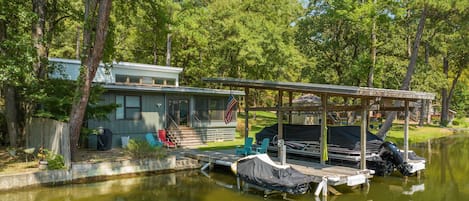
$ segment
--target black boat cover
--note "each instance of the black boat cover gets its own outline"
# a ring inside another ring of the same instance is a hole
[[[360,126],[329,126],[328,129],[328,144],[334,144],[344,148],[353,149],[360,149]],[[287,141],[319,141],[320,137],[321,131],[320,125],[302,125],[284,124],[283,127],[284,139]],[[263,128],[260,132],[256,134],[256,141],[261,142],[265,138],[270,138],[271,142],[275,141],[273,140],[274,136],[276,136],[278,132],[278,123],[268,127]],[[382,141],[380,138],[368,131],[367,132],[367,141]]]
[[[306,175],[287,165],[285,166],[275,164],[269,157],[267,154],[260,154],[256,155],[253,155],[242,158],[237,161],[237,174],[243,181],[266,189],[294,194],[305,194],[309,188],[309,183],[313,182],[313,177]]]

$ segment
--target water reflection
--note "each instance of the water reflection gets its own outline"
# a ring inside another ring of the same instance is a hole
[[[212,171],[208,173],[208,177],[203,175],[200,171],[190,171],[134,178],[127,178],[87,184],[77,184],[53,187],[43,187],[31,189],[0,193],[0,200],[17,201],[31,200],[44,201],[93,201],[97,200],[104,201],[166,200],[171,201],[181,200],[198,201],[207,201],[274,200],[283,200],[281,195],[274,195],[264,198],[263,192],[253,190],[245,191],[238,191],[235,177],[228,171]],[[357,188],[353,189],[341,187],[337,189],[345,194],[338,196],[328,196],[327,201],[347,201],[366,200],[383,201],[424,200],[449,201],[466,200],[469,196],[469,135],[457,135],[435,140],[420,144],[414,145],[411,147],[417,154],[427,157],[427,168],[421,178],[414,177],[404,178],[399,175],[373,178],[369,190]],[[316,198],[311,194],[287,197],[290,199],[299,200],[322,200],[322,198]]]

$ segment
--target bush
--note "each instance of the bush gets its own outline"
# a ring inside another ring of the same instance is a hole
[[[59,154],[55,154],[50,151],[49,150],[42,147],[39,149],[38,156],[39,160],[47,161],[48,167],[47,165],[47,169],[51,170],[62,169],[65,167],[64,160],[63,156]]]
[[[64,160],[63,156],[59,154],[53,154],[47,159],[48,163],[48,169],[50,170],[63,169],[65,167]]]
[[[139,159],[146,158],[158,158],[156,159],[162,158],[166,156],[166,151],[164,148],[160,147],[153,147],[149,145],[146,141],[130,139],[128,144],[126,150],[129,153],[135,158]]]

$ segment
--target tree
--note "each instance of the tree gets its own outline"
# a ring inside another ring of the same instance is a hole
[[[445,23],[444,26],[446,26],[448,31],[444,36],[447,49],[444,53],[443,60],[443,73],[448,82],[450,82],[449,87],[443,87],[441,91],[441,100],[442,104],[440,125],[445,126],[450,122],[448,116],[454,94],[459,81],[464,72],[469,69],[469,46],[469,37],[466,35],[469,31],[469,24],[466,19],[469,17],[469,10],[467,9],[460,11],[452,9],[445,15],[451,20],[450,23]]]
[[[103,57],[104,50],[107,34],[112,1],[113,0],[87,0],[85,4],[83,39],[83,45],[80,74],[77,80],[78,84],[77,85],[76,92],[70,115],[70,141],[72,160],[76,157],[81,127],[84,119],[86,109],[90,95],[90,89],[100,63]]]
[[[424,4],[420,17],[417,30],[415,35],[415,39],[413,43],[412,50],[406,75],[402,84],[400,88],[400,90],[409,90],[412,77],[417,61],[419,45],[422,37],[426,18],[427,17],[427,13],[428,5]],[[387,133],[391,127],[396,115],[396,112],[389,112],[386,117],[385,121],[380,129],[377,134],[379,138],[385,139]],[[401,104],[398,100],[395,105],[400,106]]]
[[[33,15],[30,5],[24,2],[14,2],[1,0],[0,3],[0,83],[5,99],[5,115],[9,136],[9,142],[10,146],[16,147],[18,143],[18,137],[21,132],[20,126],[21,122],[21,115],[19,112],[20,105],[19,96],[22,92],[20,86],[31,84],[34,78],[29,72],[32,72],[31,66],[32,54],[30,28],[30,19]]]

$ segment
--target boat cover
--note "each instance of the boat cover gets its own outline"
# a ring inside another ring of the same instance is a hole
[[[242,158],[237,161],[237,174],[243,181],[266,189],[294,194],[301,194],[306,193],[309,188],[309,183],[313,182],[313,177],[304,174],[300,172],[288,165],[279,165],[274,163],[267,154],[259,154],[257,155],[253,155]]]
[[[360,126],[329,126],[328,129],[328,144],[334,144],[344,148],[353,149],[360,149]],[[319,141],[320,137],[321,131],[320,125],[303,125],[283,124],[284,139],[287,141]],[[273,143],[275,137],[278,132],[278,124],[273,125],[268,127],[263,128],[260,132],[256,134],[256,141],[261,142],[265,138],[270,138]],[[379,137],[368,131],[367,132],[367,141],[380,141],[382,144],[382,140]]]

